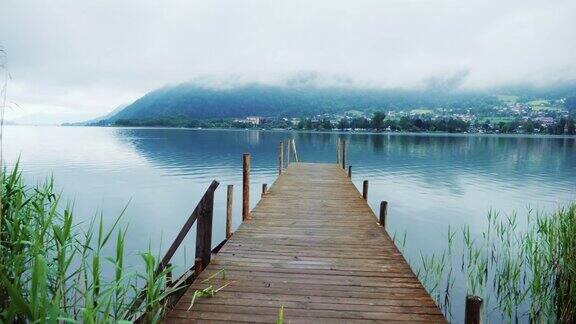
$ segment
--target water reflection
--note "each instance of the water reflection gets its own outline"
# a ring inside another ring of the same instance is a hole
[[[99,208],[112,220],[131,198],[126,217],[131,227],[128,249],[134,252],[146,248],[150,242],[155,250],[166,248],[213,178],[223,183],[215,196],[215,221],[214,244],[224,237],[225,184],[235,184],[234,219],[235,227],[241,223],[240,209],[241,157],[245,151],[252,154],[252,197],[258,197],[261,183],[272,184],[277,174],[278,143],[288,137],[295,138],[301,159],[310,162],[336,162],[336,139],[341,138],[348,141],[349,160],[353,167],[353,180],[359,188],[363,179],[370,179],[369,204],[377,211],[380,200],[389,200],[388,230],[392,233],[407,233],[407,257],[413,261],[419,259],[419,252],[429,253],[444,249],[447,226],[457,228],[469,223],[476,235],[484,228],[486,212],[492,208],[507,213],[517,210],[521,215],[529,208],[549,210],[576,199],[576,140],[572,138],[493,136],[418,135],[313,133],[161,129],[75,128],[42,127],[7,127],[5,131],[4,155],[8,164],[13,164],[21,154],[28,181],[34,183],[53,173],[66,198],[74,200],[78,217],[89,220]],[[187,242],[186,258],[183,250],[177,256],[177,262],[191,264],[195,237],[191,235]]]

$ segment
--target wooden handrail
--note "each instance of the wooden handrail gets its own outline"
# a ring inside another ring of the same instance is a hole
[[[220,183],[214,180],[212,182],[188,219],[185,223],[172,244],[162,259],[156,270],[157,273],[161,272],[167,265],[186,236],[196,220],[200,217],[203,218],[203,216],[209,214],[210,236],[211,238],[211,229],[214,195],[215,191]],[[197,235],[196,254],[198,257],[199,252],[204,252],[203,255],[205,255],[205,251],[198,251],[198,247],[199,235]],[[208,243],[208,251],[210,251],[210,243]],[[200,222],[197,231],[200,232]]]
[[[212,182],[181,229],[174,241],[156,268],[155,273],[159,275],[170,263],[171,259],[188,233],[194,223],[199,219],[199,223],[197,227],[196,252],[196,257],[201,257],[206,255],[206,249],[208,256],[206,264],[210,261],[212,222],[214,197],[214,193],[220,183],[214,180]],[[179,279],[175,281],[171,279],[171,287],[178,287],[183,284],[190,284],[196,277],[190,276],[187,270]],[[130,307],[126,314],[128,314],[135,310],[143,301],[147,287],[146,285],[138,295]],[[141,322],[144,314],[140,314],[135,320],[135,322]]]

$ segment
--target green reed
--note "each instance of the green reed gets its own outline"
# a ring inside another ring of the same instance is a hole
[[[460,231],[463,247],[460,255],[455,255],[453,249],[456,233],[449,228],[448,233],[448,247],[441,255],[421,256],[420,268],[416,271],[418,276],[449,318],[453,317],[450,302],[454,297],[455,271],[466,278],[466,293],[482,297],[485,303],[484,311],[509,322],[517,322],[523,320],[539,323],[551,322],[566,323],[576,323],[576,202],[551,214],[528,213],[526,230],[518,230],[518,214],[504,216],[492,211],[488,212],[488,225],[481,235],[473,238],[469,227],[465,227]],[[453,319],[461,322],[461,317]]]
[[[111,225],[105,228],[102,214],[83,227],[75,222],[72,207],[61,203],[59,195],[55,193],[53,179],[33,187],[25,185],[17,164],[13,171],[1,174],[0,251],[0,322],[13,323],[35,322],[40,323],[72,322],[95,323],[131,321],[145,314],[148,322],[156,322],[161,318],[165,298],[171,290],[165,290],[167,273],[172,269],[166,269],[159,273],[155,272],[158,262],[149,250],[140,254],[145,269],[138,272],[125,265],[125,248],[127,228],[119,225],[123,212]],[[137,308],[131,306],[144,288],[144,300]],[[114,248],[113,255],[104,255],[110,248]],[[108,277],[102,273],[112,273]]]

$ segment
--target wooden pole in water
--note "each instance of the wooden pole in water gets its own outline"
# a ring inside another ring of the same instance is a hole
[[[346,140],[342,140],[342,168],[345,169],[346,163],[346,157],[347,153]]]
[[[338,138],[337,141],[337,156],[336,163],[339,164],[340,164],[340,138]]]
[[[294,162],[299,162],[297,153],[295,144],[295,140],[293,138],[291,141],[292,145],[293,155]]]
[[[348,176],[351,180],[352,174],[352,167],[353,166],[349,165],[348,170]]]
[[[261,196],[264,197],[267,191],[267,185],[268,184],[264,183],[262,185],[262,191]]]
[[[366,201],[368,197],[368,180],[364,180],[363,183],[363,197]]]
[[[249,186],[250,186],[249,182],[250,174],[250,153],[244,153],[243,156],[243,198],[242,213],[242,217],[243,221],[248,220],[249,218],[249,197],[250,191]]]
[[[386,201],[381,201],[380,207],[379,222],[381,226],[385,228],[386,226],[386,222],[387,210],[388,202]]]
[[[466,295],[465,313],[465,317],[464,324],[478,324],[482,323],[482,305],[483,301],[481,297],[470,295]]]
[[[280,176],[282,174],[283,166],[283,150],[284,152],[283,146],[283,142],[281,141],[279,145],[279,160],[278,158],[279,165],[278,170]]]
[[[290,163],[291,146],[291,142],[289,138],[286,143],[287,143],[287,146],[286,151],[287,149],[286,158],[286,167],[287,169]]]
[[[233,196],[233,185],[228,185],[227,187],[227,191],[226,212],[226,239],[229,239],[232,235],[232,218]]]

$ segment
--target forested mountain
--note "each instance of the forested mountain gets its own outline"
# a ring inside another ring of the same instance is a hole
[[[246,85],[239,87],[221,89],[207,88],[192,84],[182,84],[177,86],[167,87],[153,91],[140,98],[117,114],[110,118],[111,122],[123,119],[149,119],[167,117],[180,117],[190,119],[238,118],[250,116],[287,117],[298,117],[355,110],[368,111],[413,109],[421,107],[433,108],[466,109],[471,108],[480,109],[494,105],[499,101],[495,96],[486,93],[425,91],[403,90],[389,90],[347,88],[294,87],[286,86]]]

